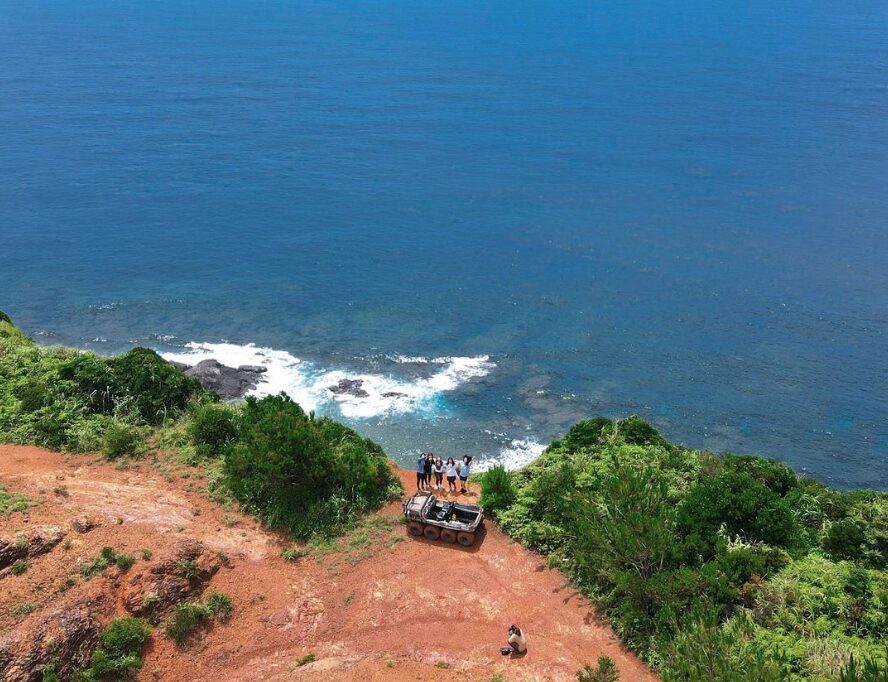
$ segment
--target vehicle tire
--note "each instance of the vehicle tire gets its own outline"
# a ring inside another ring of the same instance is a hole
[[[407,534],[414,537],[421,537],[423,534],[423,526],[421,523],[414,521],[410,521],[407,525]]]
[[[459,532],[457,535],[457,542],[461,545],[465,547],[469,547],[473,545],[475,540],[475,534],[466,532]]]
[[[424,538],[435,541],[439,539],[440,535],[439,529],[435,526],[430,525],[426,525],[423,531]]]
[[[455,543],[457,540],[457,532],[451,529],[442,529],[440,533],[440,539],[445,542],[451,544]]]

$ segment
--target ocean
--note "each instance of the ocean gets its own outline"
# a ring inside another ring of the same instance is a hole
[[[0,307],[36,340],[114,353],[139,344],[181,360],[214,356],[228,364],[264,364],[269,370],[259,392],[286,391],[308,409],[341,418],[403,462],[425,450],[520,466],[583,416],[640,414],[670,438],[701,449],[770,455],[832,485],[888,488],[888,3],[879,0],[712,3],[701,0],[490,2],[152,0],[145,2],[0,0]],[[341,378],[363,379],[364,398],[329,392]]]

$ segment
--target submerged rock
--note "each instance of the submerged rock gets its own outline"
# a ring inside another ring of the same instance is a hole
[[[181,363],[170,363],[180,369],[187,375],[193,377],[206,389],[214,391],[224,400],[231,400],[241,398],[249,391],[257,387],[261,379],[261,375],[267,371],[266,367],[251,365],[243,365],[236,368],[226,366],[214,359],[206,359],[193,366],[188,366]]]
[[[368,392],[362,388],[363,380],[359,379],[342,379],[336,385],[328,387],[328,390],[337,395],[342,394],[351,395],[355,397],[364,398],[369,396]]]

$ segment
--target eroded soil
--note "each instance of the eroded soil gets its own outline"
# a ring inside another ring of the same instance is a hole
[[[288,542],[245,515],[225,509],[196,492],[200,482],[188,468],[160,467],[148,460],[121,468],[93,456],[66,456],[32,447],[0,445],[0,485],[38,501],[35,507],[0,518],[0,536],[13,536],[34,527],[51,525],[63,528],[66,537],[48,553],[34,558],[25,573],[0,577],[0,631],[9,634],[63,598],[69,599],[93,580],[104,580],[117,599],[117,615],[125,614],[117,590],[126,583],[127,575],[87,579],[78,574],[78,566],[98,555],[104,545],[141,558],[163,551],[178,540],[194,537],[224,557],[226,565],[213,576],[207,591],[229,594],[235,607],[229,622],[214,624],[186,649],[180,649],[157,627],[147,650],[139,680],[427,680],[488,680],[497,672],[507,680],[574,680],[575,671],[605,654],[616,661],[623,682],[657,680],[647,667],[621,645],[583,597],[539,557],[519,547],[488,521],[475,546],[469,549],[406,537],[397,502],[336,543],[314,547],[292,562],[280,557]],[[509,623],[519,623],[527,632],[529,652],[520,659],[500,656]],[[72,529],[71,520],[85,515],[97,526],[83,534]],[[404,472],[405,490],[412,490],[411,474]],[[297,665],[306,654],[314,654],[316,661]]]

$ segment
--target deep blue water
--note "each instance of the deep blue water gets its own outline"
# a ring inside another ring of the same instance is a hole
[[[519,459],[584,415],[640,413],[673,439],[704,448],[770,454],[837,486],[888,486],[888,3],[879,0],[716,3],[691,0],[640,2],[252,2],[163,0],[147,2],[0,2],[0,305],[34,338],[111,353],[138,343],[177,353],[186,342],[256,343],[304,361],[272,365],[276,376],[321,411],[341,415],[403,460],[417,449]],[[340,404],[324,393],[331,378],[357,375],[374,391],[366,403]],[[436,363],[394,362],[397,355],[464,358]]]

